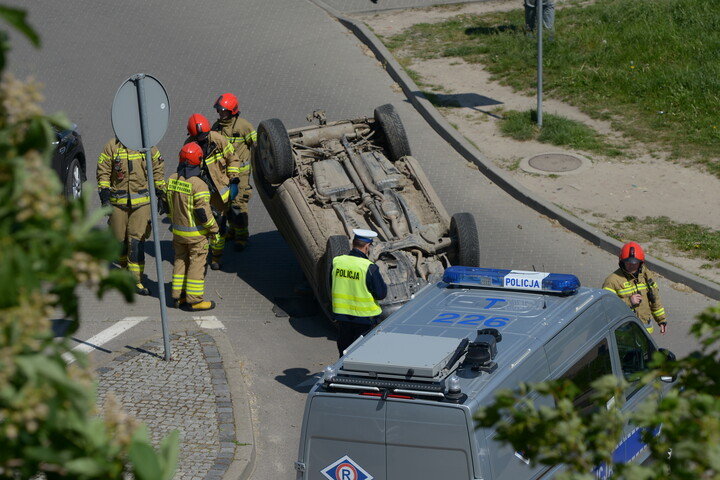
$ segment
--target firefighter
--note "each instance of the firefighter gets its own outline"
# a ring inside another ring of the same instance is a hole
[[[173,235],[174,259],[171,293],[176,308],[186,307],[193,311],[209,310],[215,308],[215,302],[204,300],[204,281],[208,252],[208,238],[218,233],[218,225],[210,207],[211,195],[207,183],[200,178],[203,161],[203,150],[197,142],[191,142],[184,145],[180,152],[178,170],[168,179],[167,195]]]
[[[212,126],[212,130],[220,132],[234,146],[236,154],[239,160],[239,166],[237,170],[233,167],[228,167],[228,175],[230,179],[231,197],[230,222],[226,237],[235,240],[235,251],[242,251],[245,247],[249,238],[248,223],[248,206],[252,192],[252,188],[250,184],[251,166],[251,157],[257,135],[253,125],[245,119],[239,116],[239,104],[235,95],[231,93],[223,93],[217,100],[214,105],[219,117]]]
[[[136,282],[136,292],[141,295],[149,295],[149,291],[143,284],[145,249],[145,242],[151,232],[151,217],[146,154],[127,148],[116,137],[108,141],[98,159],[97,178],[100,199],[103,207],[112,207],[108,223],[114,236],[122,245],[122,251],[119,263],[122,268],[126,268],[134,275]],[[158,149],[154,145],[151,150],[153,169],[153,186],[157,195],[159,212],[163,214],[165,192],[164,161]]]
[[[219,270],[221,266],[221,259],[225,244],[225,233],[230,196],[229,180],[228,173],[239,171],[238,162],[233,145],[219,132],[211,131],[209,121],[203,115],[196,113],[189,117],[187,127],[188,137],[185,143],[196,142],[200,145],[203,151],[203,161],[201,171],[201,177],[208,185],[211,195],[211,206],[220,230],[210,240],[211,261],[210,265],[212,270]]]
[[[331,273],[332,297],[332,310],[338,325],[338,334],[337,345],[340,356],[359,336],[364,335],[377,325],[379,316],[383,312],[378,302],[387,296],[387,286],[377,266],[368,257],[370,246],[378,233],[371,230],[353,229],[352,250],[347,254],[334,257]]]
[[[658,324],[662,335],[666,334],[667,324],[665,310],[661,303],[658,286],[653,279],[653,274],[644,264],[645,256],[644,251],[638,243],[631,241],[623,246],[619,254],[619,268],[607,277],[602,288],[614,293],[619,297],[629,306],[642,322],[649,333],[654,331],[652,319]]]

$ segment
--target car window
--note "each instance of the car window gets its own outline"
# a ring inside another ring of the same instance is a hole
[[[591,384],[600,377],[613,373],[607,339],[604,339],[591,349],[562,375],[561,378],[569,380],[573,382],[579,390],[573,401],[575,408],[583,415],[588,415],[597,410],[598,406],[591,398],[594,392]]]
[[[631,384],[626,393],[628,399],[640,389],[639,380],[645,371],[649,370],[648,366],[655,348],[643,328],[634,322],[627,322],[615,330],[615,336],[618,348],[620,363],[624,378]]]

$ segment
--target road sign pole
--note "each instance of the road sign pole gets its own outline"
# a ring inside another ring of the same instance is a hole
[[[162,258],[158,224],[157,203],[158,200],[155,192],[154,183],[154,172],[152,162],[152,146],[148,140],[149,138],[147,124],[146,103],[144,85],[145,74],[139,74],[130,78],[136,83],[143,151],[145,152],[148,177],[148,189],[150,194],[151,206],[151,220],[155,250],[156,265],[163,337],[165,354],[164,357],[165,361],[170,360],[170,345],[166,310],[165,285],[162,268]]]
[[[543,53],[543,28],[544,24],[542,16],[543,16],[543,0],[536,0],[536,17],[538,33],[537,38],[538,45],[537,48],[537,61],[538,63],[537,70],[537,123],[538,127],[542,127],[542,110],[543,84],[542,80],[543,74],[542,75]]]

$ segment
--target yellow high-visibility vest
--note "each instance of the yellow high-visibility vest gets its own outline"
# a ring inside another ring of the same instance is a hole
[[[373,262],[364,258],[347,255],[343,255],[333,258],[332,283],[332,308],[334,313],[363,317],[369,317],[378,315],[383,311],[368,289],[366,283],[366,274],[369,267]]]

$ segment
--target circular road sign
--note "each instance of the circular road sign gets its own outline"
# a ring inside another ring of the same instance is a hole
[[[161,83],[151,75],[143,74],[136,74],[127,79],[118,90],[113,101],[112,112],[112,125],[116,136],[126,147],[136,150],[140,150],[152,147],[158,143],[166,132],[169,123],[170,109],[168,97],[165,89]],[[143,130],[146,136],[143,140]]]

